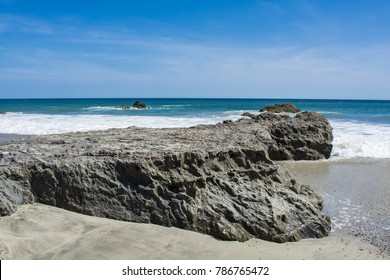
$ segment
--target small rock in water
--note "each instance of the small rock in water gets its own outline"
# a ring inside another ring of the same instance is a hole
[[[289,113],[296,113],[301,112],[301,110],[291,103],[285,103],[283,104],[277,104],[266,106],[260,109],[260,112],[265,112],[282,113],[282,112]]]
[[[125,109],[131,109],[135,108],[140,109],[150,109],[150,107],[140,101],[136,101],[132,106],[130,105],[125,105],[127,104],[115,106],[116,108]]]
[[[140,101],[136,101],[133,105],[132,107],[140,109],[148,109],[149,107],[145,104]]]

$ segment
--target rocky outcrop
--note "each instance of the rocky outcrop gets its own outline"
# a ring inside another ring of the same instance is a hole
[[[256,115],[252,113],[248,112],[244,112],[241,116],[245,117],[254,118]]]
[[[303,113],[293,117],[264,114],[248,119],[214,125],[202,125],[190,128],[172,129],[152,129],[131,127],[123,129],[33,137],[0,147],[0,215],[10,215],[19,204],[38,202],[89,215],[129,221],[172,226],[208,234],[220,239],[244,241],[253,237],[278,242],[295,241],[302,238],[326,236],[330,230],[330,219],[322,213],[322,199],[307,186],[299,184],[280,166],[272,161],[272,146],[281,148],[283,144],[290,145],[283,135],[283,125],[295,128],[304,125],[311,134],[326,133],[320,130],[324,120],[318,114]],[[293,154],[297,149],[291,149],[286,154]],[[313,144],[307,151],[318,147]],[[302,128],[295,136],[305,132]]]
[[[318,114],[311,112],[302,112],[293,117],[282,115],[277,115],[270,113],[263,113],[253,118],[267,126],[273,142],[268,148],[269,157],[273,160],[313,160],[326,159],[330,157],[332,149],[332,143],[333,139],[332,128],[327,119]]]
[[[148,107],[148,106],[140,101],[136,101],[133,105],[134,108],[143,109],[147,109]]]
[[[1,109],[0,110],[0,116],[2,114],[6,114],[6,112]]]
[[[301,110],[291,103],[286,103],[282,104],[278,104],[270,105],[264,107],[260,109],[260,112],[264,112],[283,113],[296,113],[301,112]]]
[[[115,106],[115,108],[127,110],[134,108],[132,106],[123,104],[124,105],[121,105]]]
[[[150,109],[150,107],[140,101],[136,101],[132,106],[128,105],[119,105],[114,107],[127,110],[130,109],[135,109],[133,108],[140,109]]]

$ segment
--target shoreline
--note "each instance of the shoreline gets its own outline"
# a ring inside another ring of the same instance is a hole
[[[361,237],[364,241],[374,245],[388,258],[390,257],[390,219],[390,203],[387,198],[390,197],[390,188],[388,183],[390,179],[388,172],[390,164],[390,159],[356,158],[352,159],[346,159],[319,161],[303,161],[291,162],[293,161],[280,162],[300,183],[309,185],[318,193],[324,197],[324,212],[331,218],[332,224],[332,234],[342,239],[346,239],[352,236],[356,236]]]

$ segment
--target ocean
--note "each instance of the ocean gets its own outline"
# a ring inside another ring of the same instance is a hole
[[[0,134],[49,134],[76,131],[101,130],[111,128],[122,128],[134,126],[159,128],[170,127],[187,127],[202,124],[214,124],[227,119],[236,120],[245,112],[257,113],[260,108],[270,104],[291,102],[301,109],[320,113],[328,119],[333,126],[334,140],[334,146],[331,159],[358,158],[390,158],[390,101],[366,100],[342,100],[274,99],[139,99],[151,108],[146,110],[134,109],[123,109],[115,107],[121,105],[131,105],[138,99],[0,99],[0,108],[8,113],[0,116]]]

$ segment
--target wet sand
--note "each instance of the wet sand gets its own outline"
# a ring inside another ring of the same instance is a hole
[[[306,161],[300,162],[286,162],[282,163],[293,175],[300,182],[312,186],[314,190],[323,195],[325,200],[324,205],[324,212],[330,216],[332,221],[332,230],[331,235],[344,240],[357,236],[370,243],[378,247],[383,254],[390,258],[390,159],[363,159],[337,160],[310,162]]]
[[[1,134],[0,132],[0,144],[5,144],[11,142],[13,140],[15,140],[29,137],[30,135],[13,134]]]

